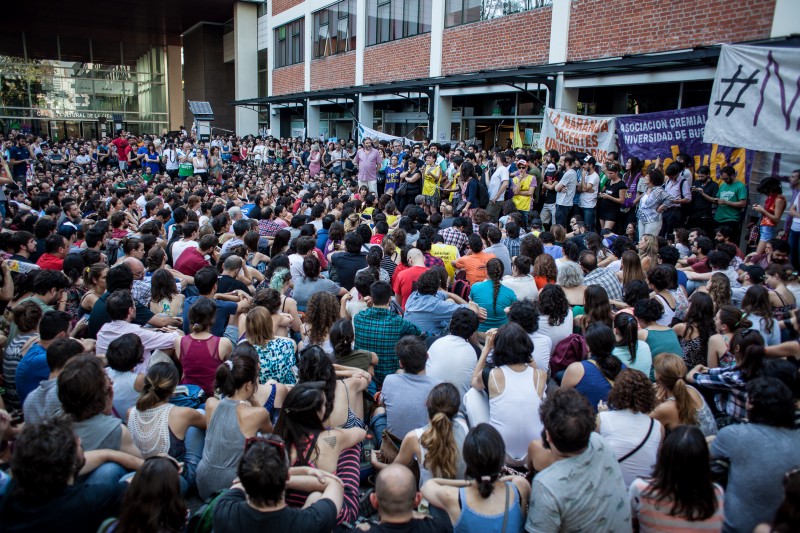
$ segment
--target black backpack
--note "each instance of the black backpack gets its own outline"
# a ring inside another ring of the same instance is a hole
[[[478,207],[485,209],[488,205],[490,200],[489,195],[488,189],[483,179],[478,179]]]

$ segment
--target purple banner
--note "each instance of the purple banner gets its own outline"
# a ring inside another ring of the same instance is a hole
[[[704,143],[703,136],[708,110],[706,106],[661,112],[617,117],[617,139],[622,161],[635,156],[644,162],[645,167],[660,157],[664,169],[672,162],[679,153],[684,153],[694,157],[695,169],[701,166],[709,166],[712,179],[719,181],[719,172],[722,167],[729,165],[735,167],[737,178],[746,184],[749,180],[753,156],[753,152],[749,150]]]

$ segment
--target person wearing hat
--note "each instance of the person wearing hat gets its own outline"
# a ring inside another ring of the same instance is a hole
[[[596,160],[592,155],[588,155],[583,159],[581,176],[577,186],[577,191],[580,192],[580,207],[583,213],[584,223],[588,232],[593,232],[595,227],[597,198],[599,187],[600,178],[595,169]]]
[[[514,195],[512,199],[515,206],[522,216],[524,226],[528,227],[529,214],[531,207],[533,195],[537,186],[537,182],[534,176],[528,173],[528,163],[526,158],[519,156],[516,161],[517,172],[513,179]]]

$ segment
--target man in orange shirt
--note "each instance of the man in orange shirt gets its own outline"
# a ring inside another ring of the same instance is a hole
[[[397,272],[393,278],[392,287],[395,297],[404,310],[406,302],[413,291],[413,286],[421,275],[428,270],[425,266],[425,259],[421,250],[413,248],[408,251],[407,258],[410,267],[404,270]]]
[[[489,259],[496,258],[494,254],[483,252],[483,242],[481,238],[478,234],[474,233],[468,237],[468,243],[471,253],[456,260],[451,262],[452,266],[456,268],[465,270],[467,280],[472,286],[476,283],[487,279],[487,274],[486,265]]]

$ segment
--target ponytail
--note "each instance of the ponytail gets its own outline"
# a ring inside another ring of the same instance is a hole
[[[476,480],[479,494],[484,499],[488,498],[492,493],[494,489],[494,484],[500,477],[499,473],[491,476],[482,476]]]
[[[495,313],[497,312],[496,305],[501,285],[501,281],[503,274],[503,264],[499,259],[493,258],[488,261],[486,266],[488,278],[491,280],[493,287],[493,309]]]
[[[694,406],[689,390],[684,378],[679,378],[672,387],[672,393],[675,400],[680,422],[681,424],[694,425],[698,425],[697,415],[697,411]]]
[[[605,324],[600,322],[593,322],[587,328],[585,334],[586,343],[592,356],[597,360],[597,365],[603,375],[610,381],[615,380],[617,376],[622,369],[622,362],[615,356],[612,353],[616,340],[615,336],[611,328]]]
[[[633,316],[628,313],[618,313],[614,319],[614,325],[620,332],[622,339],[618,345],[627,347],[630,353],[630,364],[633,365],[636,360],[638,341],[638,322]]]
[[[227,397],[231,396],[239,389],[248,383],[258,383],[258,360],[247,353],[253,348],[249,343],[243,343],[236,347],[230,357],[218,366],[215,376],[215,391]]]
[[[453,480],[456,476],[457,470],[456,466],[459,452],[457,444],[455,440],[452,421],[444,412],[438,412],[431,418],[430,427],[421,435],[420,444],[428,451],[425,455],[424,467],[431,471],[434,476]]]
[[[605,354],[598,354],[594,354],[598,361],[598,367],[606,378],[611,381],[614,381],[622,369],[622,363],[617,357],[609,353]]]
[[[144,411],[153,408],[159,403],[168,399],[172,394],[177,386],[179,377],[178,372],[174,365],[164,362],[153,364],[149,369],[145,377],[143,391],[137,400],[135,406],[138,411]]]

